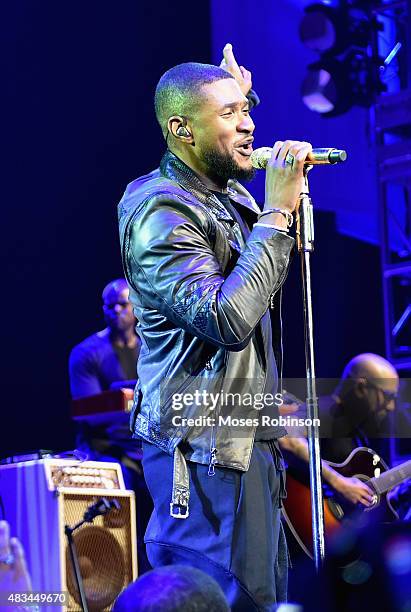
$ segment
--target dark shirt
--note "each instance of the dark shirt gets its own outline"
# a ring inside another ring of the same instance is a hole
[[[137,376],[136,367],[140,346],[139,340],[134,348],[115,346],[111,343],[109,329],[107,328],[89,337],[73,348],[69,361],[70,386],[73,399],[101,393],[109,389],[115,383],[123,381],[130,383],[134,383]],[[106,421],[102,420],[98,424],[91,422],[84,421],[78,424],[77,446],[86,452],[89,447],[107,454],[112,452],[111,446],[115,444],[125,450],[133,449],[137,445],[131,438],[128,422],[130,416],[124,412],[117,415],[108,415]]]
[[[96,394],[109,389],[113,383],[137,378],[136,366],[139,350],[139,342],[134,349],[114,347],[110,340],[109,328],[107,328],[89,337],[73,348],[69,361],[70,386],[72,398],[78,398]]]
[[[359,447],[367,447],[375,451],[386,463],[389,456],[388,447],[389,439],[381,437],[372,437],[350,420],[348,411],[344,404],[337,403],[331,395],[319,396],[319,410],[320,426],[319,430],[320,442],[320,452],[321,458],[332,463],[339,464],[344,463],[353,450]],[[299,458],[292,451],[285,451],[284,453],[290,474],[297,479],[307,483],[309,478],[307,462]],[[291,437],[306,437],[307,433],[306,427],[297,425],[296,427],[291,427],[288,432]],[[289,417],[304,419],[308,418],[305,404],[301,404],[298,412],[292,413]]]
[[[138,344],[134,347],[130,347],[126,346],[122,347],[116,345],[113,347],[118,359],[121,368],[124,375],[120,380],[127,380],[136,379],[136,366],[139,350]]]
[[[384,432],[382,427],[380,437],[375,436],[376,428],[367,428],[367,423],[361,424],[353,422],[344,403],[337,403],[332,396],[320,396],[319,401],[320,437],[321,458],[336,463],[341,463],[345,461],[349,455],[355,448],[362,447],[366,447],[371,448],[383,457],[387,457],[387,450],[385,447]]]
[[[337,463],[343,462],[356,447],[364,445],[364,440],[360,440],[356,433],[354,428],[350,423],[341,405],[336,404],[332,396],[324,396],[319,398],[320,438],[321,457],[329,461]]]

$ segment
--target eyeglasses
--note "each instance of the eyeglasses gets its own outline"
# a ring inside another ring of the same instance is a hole
[[[393,392],[387,391],[376,385],[372,383],[367,381],[367,385],[368,387],[376,389],[378,391],[382,392],[382,393],[384,397],[384,405],[388,405],[391,402],[395,402],[398,398],[398,394],[397,392]]]

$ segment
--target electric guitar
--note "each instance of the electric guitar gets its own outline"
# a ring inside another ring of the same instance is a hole
[[[390,522],[399,518],[397,513],[391,505],[388,493],[392,488],[410,478],[411,478],[411,459],[391,469],[390,469],[375,451],[364,447],[359,447],[351,452],[347,459],[341,464],[327,462],[335,471],[346,477],[355,477],[367,484],[373,492],[373,504],[369,507],[363,507],[364,512],[372,511],[378,507],[383,522]],[[306,554],[313,558],[312,547],[312,523],[310,487],[287,473],[287,497],[284,501],[283,508],[283,515],[291,531]],[[358,512],[359,505],[354,505],[340,495],[334,493],[329,497],[324,497],[324,516],[325,538],[330,537],[341,527],[342,523],[347,521],[354,510]]]

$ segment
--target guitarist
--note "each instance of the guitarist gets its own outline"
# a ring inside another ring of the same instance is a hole
[[[342,463],[354,449],[360,446],[370,447],[379,452],[387,422],[389,413],[394,410],[399,384],[398,373],[388,361],[376,354],[366,353],[354,357],[345,367],[342,377],[333,395],[319,398],[320,436],[321,458],[336,463]],[[348,478],[339,474],[328,464],[322,461],[322,475],[327,484],[353,504],[359,503],[369,507],[372,502],[372,492],[368,486],[356,478]],[[291,466],[293,462],[293,456],[307,463],[309,459],[307,442],[304,436],[293,437],[290,430],[289,435],[280,439],[280,444]]]

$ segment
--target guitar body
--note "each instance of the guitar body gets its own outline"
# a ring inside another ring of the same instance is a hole
[[[378,507],[380,519],[384,522],[390,522],[398,518],[387,497],[387,493],[378,493],[378,486],[374,484],[383,472],[391,472],[379,455],[369,448],[361,447],[354,450],[344,462],[340,464],[328,462],[333,469],[345,477],[355,477],[367,483],[374,492],[374,504],[369,508],[363,508],[364,512],[372,511]],[[287,497],[284,501],[283,510],[284,517],[291,531],[306,554],[312,557],[312,521],[310,489],[308,483],[304,483],[287,473]],[[354,512],[358,512],[358,506],[354,505],[335,493],[324,495],[324,523],[326,540],[340,528],[343,522],[347,523]],[[396,482],[391,485],[395,486]]]

